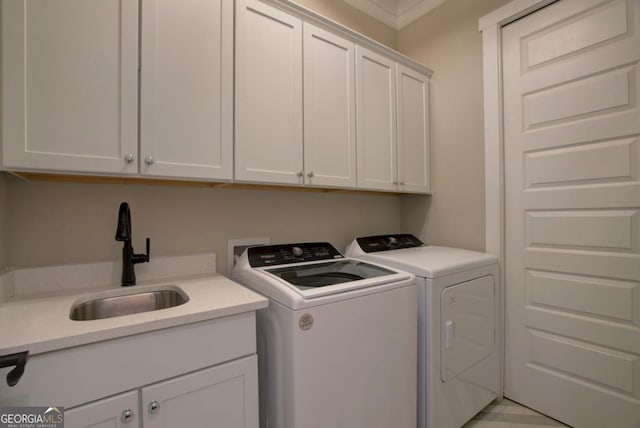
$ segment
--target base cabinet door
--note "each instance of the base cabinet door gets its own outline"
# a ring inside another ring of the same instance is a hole
[[[258,428],[258,389],[257,356],[252,355],[243,358],[157,383],[138,389],[76,407],[65,412],[65,427],[70,428],[139,428],[213,427],[236,428]]]
[[[128,392],[74,408],[65,412],[64,416],[65,428],[138,428],[140,418],[138,414],[138,390]]]
[[[242,359],[159,383],[142,389],[142,410],[143,428],[201,427],[250,428],[258,428],[257,356],[253,355]]]

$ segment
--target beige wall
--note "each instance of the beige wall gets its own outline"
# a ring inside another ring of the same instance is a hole
[[[34,266],[120,259],[122,244],[114,239],[119,203],[128,201],[132,211],[132,229],[134,249],[143,253],[145,237],[150,237],[152,256],[185,254],[214,251],[218,257],[218,272],[226,273],[227,241],[231,239],[268,236],[273,243],[325,240],[333,243],[341,252],[355,235],[382,233],[401,230],[399,196],[265,190],[223,189],[127,185],[31,182],[10,178],[8,182],[8,244],[11,249],[6,260],[10,266]]]
[[[396,31],[392,28],[378,21],[373,18],[341,0],[292,0],[292,1],[350,28],[378,42],[395,49],[396,47]]]
[[[436,9],[399,31],[396,46],[399,51],[433,69],[431,110],[431,175],[433,196],[428,199],[410,196],[402,199],[403,226],[404,230],[418,234],[428,243],[483,250],[485,241],[484,220],[484,149],[483,138],[482,57],[481,34],[478,30],[478,19],[510,0],[449,0]]]

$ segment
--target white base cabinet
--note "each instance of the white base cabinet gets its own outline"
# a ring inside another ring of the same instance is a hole
[[[23,375],[18,384],[11,388],[4,382],[0,383],[0,406],[61,406],[65,408],[66,428],[89,427],[197,427],[258,428],[258,384],[255,325],[255,312],[250,312],[158,330],[30,356]]]
[[[71,428],[98,427],[133,427],[156,428],[198,427],[253,428],[258,427],[257,364],[256,355],[174,378],[133,391],[121,394],[77,407],[65,412],[65,426]]]

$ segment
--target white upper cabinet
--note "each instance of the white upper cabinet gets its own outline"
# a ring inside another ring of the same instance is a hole
[[[303,183],[302,74],[302,20],[257,0],[236,0],[236,62],[235,133],[235,176],[236,180],[266,182],[286,184],[299,184]]]
[[[356,187],[356,132],[355,109],[355,44],[336,35],[305,22],[304,27],[304,168],[306,184],[323,186]]]
[[[357,45],[356,52],[357,110],[357,149],[358,163],[357,183],[359,188],[396,191],[398,186],[397,179],[397,166],[396,103],[396,65],[393,60]]]
[[[426,193],[430,192],[429,169],[430,171],[429,154],[430,145],[429,128],[429,78],[398,63],[397,68],[397,122],[398,134],[398,190],[403,192]]]
[[[138,2],[126,0],[63,0],[32,1],[6,0],[2,2],[2,114],[3,164],[5,168],[33,170],[129,174],[138,173],[137,163],[138,23]]]
[[[293,2],[273,0],[1,0],[2,106],[2,143],[0,165],[5,170],[103,175],[128,175],[210,181],[230,181],[414,193],[429,193],[429,70],[387,48],[311,12]]]
[[[187,2],[168,0],[142,0],[141,41],[141,97],[140,172],[144,175],[202,179],[233,179],[233,3],[228,1],[192,0]]]

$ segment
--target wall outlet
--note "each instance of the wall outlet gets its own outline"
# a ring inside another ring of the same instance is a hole
[[[257,238],[234,239],[228,241],[228,262],[227,271],[229,277],[237,261],[247,247],[270,245],[270,237],[261,237]]]

